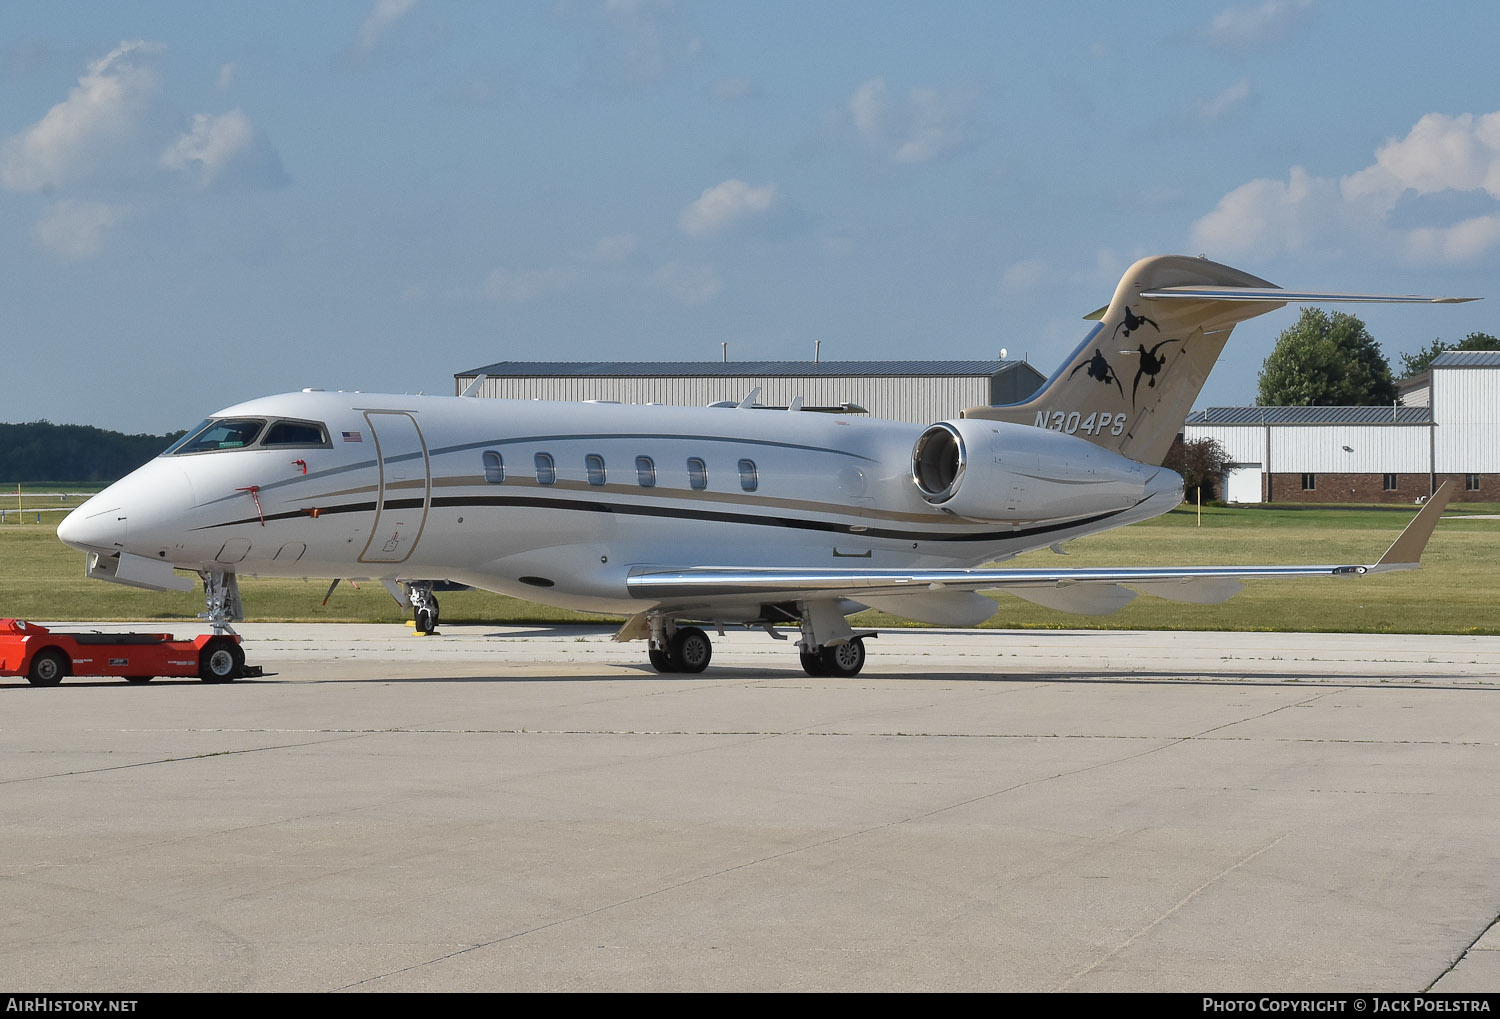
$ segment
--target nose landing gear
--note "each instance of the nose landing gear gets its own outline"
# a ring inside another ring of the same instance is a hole
[[[436,634],[440,614],[438,600],[433,592],[433,581],[415,581],[407,584],[408,596],[414,610],[414,627],[417,632],[423,634]]]

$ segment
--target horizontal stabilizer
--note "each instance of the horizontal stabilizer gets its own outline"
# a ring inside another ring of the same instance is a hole
[[[1199,300],[1236,302],[1317,303],[1423,303],[1446,304],[1471,302],[1480,299],[1471,297],[1440,297],[1413,295],[1370,294],[1288,290],[1276,287],[1241,287],[1225,286],[1213,287],[1173,286],[1141,291],[1140,298],[1150,300]]]

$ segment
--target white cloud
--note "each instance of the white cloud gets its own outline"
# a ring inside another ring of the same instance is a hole
[[[652,284],[664,290],[684,305],[694,306],[709,303],[723,291],[724,283],[712,266],[689,266],[673,261],[660,266],[651,277]]]
[[[1213,98],[1197,100],[1189,106],[1186,115],[1188,120],[1196,126],[1209,127],[1222,122],[1251,102],[1254,96],[1248,79],[1242,78]]]
[[[1224,196],[1215,209],[1192,226],[1194,248],[1224,255],[1268,257],[1279,252],[1323,253],[1356,246],[1417,263],[1452,263],[1472,259],[1500,247],[1500,111],[1480,116],[1427,114],[1403,138],[1389,140],[1377,150],[1373,164],[1340,178],[1313,176],[1301,167],[1292,167],[1286,180],[1254,179]],[[1412,206],[1411,197],[1450,198],[1478,194],[1492,211],[1466,216],[1457,222],[1443,221],[1432,207]]]
[[[216,78],[216,87],[221,91],[227,90],[232,84],[238,72],[237,65],[233,62],[222,65]]]
[[[747,219],[768,212],[779,198],[774,184],[753,187],[742,180],[731,179],[707,189],[681,212],[678,223],[680,231],[690,236],[700,237],[723,231]]]
[[[135,165],[140,133],[159,88],[158,77],[149,59],[164,51],[162,44],[139,41],[124,41],[103,58],[90,64],[66,99],[52,107],[35,125],[9,138],[0,147],[0,182],[9,190],[30,193],[48,191],[98,175],[116,176],[126,168],[122,163]]]
[[[898,163],[924,163],[950,152],[966,142],[965,112],[961,104],[929,88],[917,88],[909,91],[903,103],[892,104],[887,98],[885,80],[877,78],[861,83],[847,101],[847,111],[856,130],[865,141],[891,161]]]
[[[1423,116],[1404,139],[1390,139],[1377,150],[1375,164],[1344,179],[1343,193],[1352,201],[1375,197],[1389,206],[1407,187],[1425,195],[1447,190],[1482,189],[1500,198],[1500,112],[1476,117],[1472,115],[1448,116],[1434,113]]]
[[[33,227],[32,236],[42,248],[58,258],[71,261],[79,261],[94,257],[101,252],[111,229],[125,217],[126,209],[100,202],[67,200],[54,203],[48,208]]]
[[[273,186],[285,183],[286,177],[279,158],[241,110],[236,109],[219,116],[198,113],[192,117],[188,130],[166,148],[160,156],[160,165],[166,169],[186,174],[200,190],[231,185],[252,186],[258,185]]]
[[[1198,37],[1209,44],[1220,47],[1238,49],[1254,47],[1283,37],[1312,6],[1312,0],[1264,0],[1260,5],[1229,7],[1219,13],[1209,24],[1198,31]]]
[[[368,52],[376,47],[387,30],[412,10],[417,5],[417,0],[377,0],[356,33],[355,46],[360,50]]]
[[[200,190],[228,186],[279,186],[287,180],[278,155],[241,109],[220,115],[194,114],[177,138],[180,122],[163,98],[155,61],[166,49],[158,42],[124,41],[102,59],[92,62],[65,100],[53,106],[37,123],[0,143],[0,183],[9,190],[30,193],[65,194],[72,189],[139,192],[169,185],[174,177],[189,176]],[[230,64],[220,74],[221,83],[233,72]]]

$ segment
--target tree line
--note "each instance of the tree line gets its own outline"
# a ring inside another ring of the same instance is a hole
[[[33,485],[39,483],[104,485],[117,480],[156,456],[184,433],[179,431],[165,435],[127,434],[81,425],[58,425],[44,420],[21,424],[0,424],[0,485],[11,489],[17,484]]]
[[[1397,380],[1380,346],[1359,317],[1342,312],[1328,313],[1319,308],[1304,308],[1297,323],[1282,332],[1272,353],[1265,359],[1259,377],[1257,406],[1356,406],[1389,405],[1398,402]],[[1448,350],[1500,350],[1500,337],[1474,331],[1455,344],[1436,339],[1413,354],[1402,354],[1401,378],[1408,378],[1426,371],[1437,356]]]

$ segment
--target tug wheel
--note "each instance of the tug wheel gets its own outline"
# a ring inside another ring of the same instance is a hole
[[[59,684],[69,671],[70,660],[63,652],[54,648],[49,648],[39,652],[33,659],[27,674],[28,681],[34,686],[51,686]]]
[[[225,638],[215,638],[207,643],[200,654],[199,663],[199,677],[205,682],[228,682],[240,677],[244,664],[244,653],[239,644]]]

